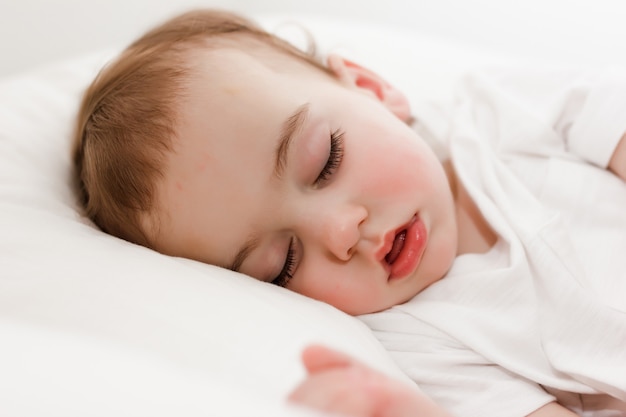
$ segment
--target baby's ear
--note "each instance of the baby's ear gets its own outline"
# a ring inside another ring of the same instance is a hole
[[[394,114],[403,121],[408,121],[411,117],[410,105],[407,98],[400,90],[392,86],[381,77],[373,72],[338,55],[332,54],[327,57],[327,65],[330,70],[340,82],[348,86],[372,93]]]

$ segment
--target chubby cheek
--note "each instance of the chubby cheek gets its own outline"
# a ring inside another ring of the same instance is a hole
[[[422,168],[431,164],[426,164],[421,155],[411,150],[405,152],[391,151],[385,147],[376,147],[364,152],[357,163],[359,165],[356,169],[359,174],[361,192],[381,197],[413,194],[419,185],[425,181],[425,176],[430,175]]]
[[[311,298],[327,303],[349,314],[360,314],[370,310],[380,302],[379,297],[381,293],[370,286],[365,274],[357,274],[346,271],[340,271],[340,266],[332,264],[327,268],[316,268],[316,271],[306,270],[301,266],[299,275],[289,284],[289,289]],[[359,283],[354,279],[361,276]]]
[[[331,305],[342,311],[352,314],[355,309],[358,309],[360,303],[361,303],[349,289],[341,285],[336,285],[331,291],[327,291],[321,294],[319,300]]]

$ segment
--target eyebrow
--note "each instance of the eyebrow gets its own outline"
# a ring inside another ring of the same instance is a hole
[[[305,103],[297,108],[295,112],[283,123],[276,150],[276,154],[274,172],[275,177],[280,178],[282,175],[287,165],[288,157],[288,150],[291,143],[302,127],[308,116],[310,105],[309,103]]]

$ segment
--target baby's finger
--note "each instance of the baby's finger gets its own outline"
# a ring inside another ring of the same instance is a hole
[[[335,368],[343,368],[356,365],[359,363],[347,355],[329,348],[319,345],[310,345],[302,352],[302,360],[306,369],[310,373],[314,373]]]
[[[336,368],[312,374],[295,389],[288,397],[289,401],[300,405],[327,412],[358,417],[370,417],[376,415],[372,402],[367,391],[361,389],[360,380],[348,370],[344,368]]]

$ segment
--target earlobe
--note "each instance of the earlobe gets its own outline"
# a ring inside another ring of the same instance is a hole
[[[406,97],[401,91],[391,85],[381,77],[368,69],[361,66],[338,55],[332,54],[327,57],[327,65],[330,70],[340,82],[349,87],[355,88],[372,94],[394,114],[403,121],[411,119],[410,106]]]

